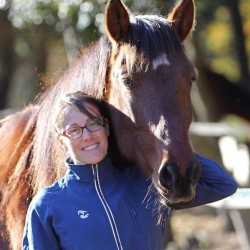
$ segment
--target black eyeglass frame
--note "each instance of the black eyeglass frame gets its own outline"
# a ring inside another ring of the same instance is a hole
[[[76,128],[74,127],[79,128],[81,129],[81,133],[78,137],[74,138],[69,137],[66,133],[70,128],[67,129],[62,132],[61,135],[66,137],[71,140],[73,140],[77,139],[81,137],[83,133],[83,130],[86,128],[89,132],[93,133],[91,132],[95,132],[99,130],[103,127],[104,127],[104,117],[103,116],[99,117],[95,117],[89,121],[86,125],[82,127],[78,126],[73,127]],[[100,127],[96,128],[98,129],[90,130],[88,127],[89,124],[94,120],[97,119],[99,119],[101,122]]]

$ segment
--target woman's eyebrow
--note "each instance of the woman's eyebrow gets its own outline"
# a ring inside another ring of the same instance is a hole
[[[76,123],[71,123],[73,124],[69,124],[69,125],[65,127],[68,128],[72,126],[77,126],[82,127],[80,125]],[[85,125],[84,126],[88,124],[86,123],[88,123],[93,119],[89,117],[86,121]]]

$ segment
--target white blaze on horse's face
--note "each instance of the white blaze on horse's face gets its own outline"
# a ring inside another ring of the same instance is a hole
[[[150,122],[149,123],[150,130],[151,130],[156,138],[160,141],[162,141],[164,138],[164,143],[166,146],[170,144],[170,138],[169,133],[167,128],[168,126],[168,124],[164,116],[161,116],[159,121],[158,124],[154,124]]]
[[[112,123],[118,125],[114,127],[114,132],[121,155],[132,160],[142,167],[152,178],[154,185],[161,195],[159,200],[162,204],[170,206],[181,205],[191,202],[194,197],[194,189],[200,173],[200,167],[192,151],[188,136],[188,128],[192,118],[191,110],[190,91],[192,81],[195,77],[191,64],[185,54],[182,44],[185,39],[193,29],[194,23],[194,0],[181,0],[169,14],[167,19],[157,16],[133,16],[121,0],[109,0],[105,14],[106,33],[112,44],[109,69],[107,99],[110,105],[115,108],[112,111]]]
[[[169,60],[167,59],[167,55],[164,53],[160,55],[156,57],[157,58],[153,60],[152,65],[153,70],[158,70],[156,69],[160,66],[169,66],[170,64]]]

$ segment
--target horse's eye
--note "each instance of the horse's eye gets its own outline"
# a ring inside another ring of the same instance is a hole
[[[192,86],[193,84],[196,80],[196,79],[197,78],[193,77],[191,78],[190,78],[187,82],[189,86]]]
[[[123,80],[122,78],[123,83],[127,89],[131,90],[136,88],[136,86],[132,79],[128,78],[124,78]]]
[[[121,61],[121,65],[126,65],[126,59],[125,58]]]

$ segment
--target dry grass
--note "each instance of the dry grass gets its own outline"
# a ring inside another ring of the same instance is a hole
[[[174,238],[174,242],[168,244],[167,250],[196,250],[200,249],[221,250],[239,250],[241,249],[236,235],[230,223],[230,221],[226,215],[222,213],[218,214],[216,210],[212,208],[205,206],[200,207],[177,211],[174,212],[171,219],[171,226]]]

